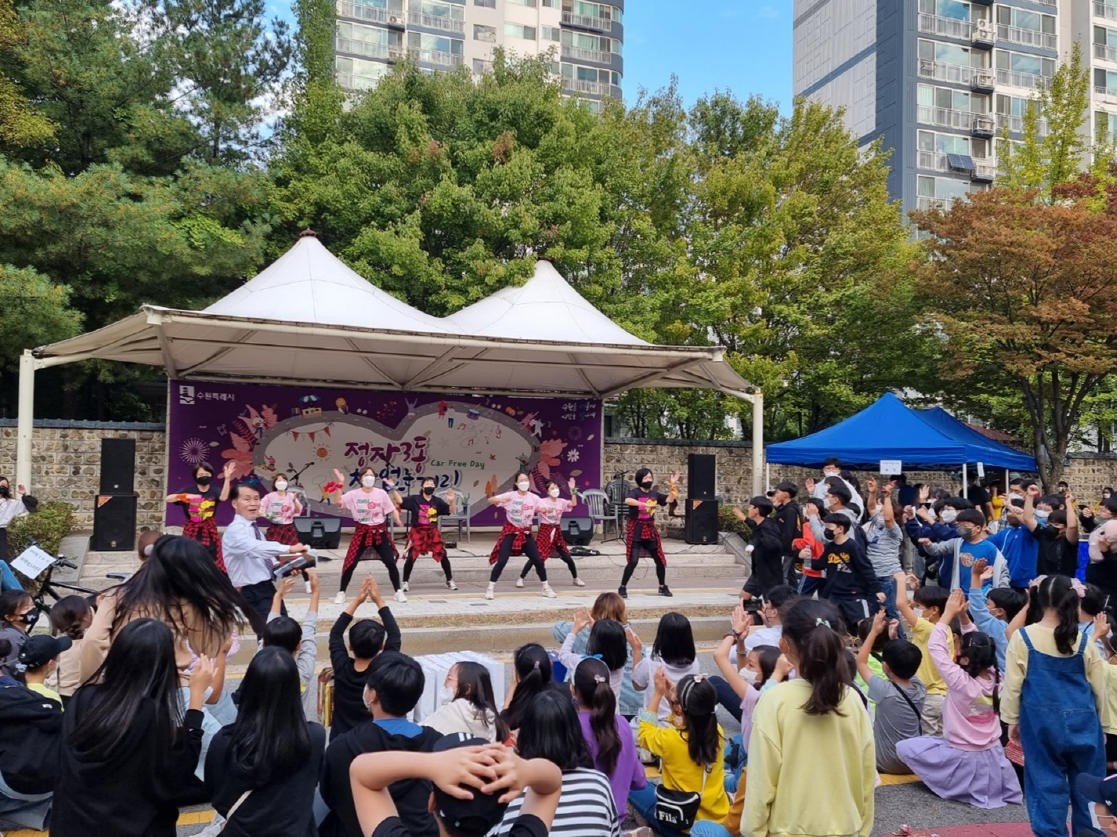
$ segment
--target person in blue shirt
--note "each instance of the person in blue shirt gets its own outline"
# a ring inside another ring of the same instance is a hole
[[[968,593],[969,612],[978,630],[990,636],[995,645],[999,669],[1003,672],[1008,641],[1007,629],[1012,620],[1027,604],[1028,600],[1026,595],[1009,587],[1002,587],[987,589],[984,577],[988,568],[987,561],[983,558],[975,561],[972,566]]]
[[[1013,499],[1006,507],[1006,525],[988,540],[1004,554],[1008,564],[1011,587],[1025,591],[1036,576],[1039,551],[1039,542],[1031,530],[1025,524],[1025,516],[1034,520],[1034,503],[1038,490],[1034,485],[1029,487],[1024,501]]]
[[[961,588],[969,579],[965,575],[977,560],[984,559],[994,570],[992,586],[1007,586],[1010,581],[1007,562],[1005,558],[984,534],[985,524],[984,515],[976,509],[966,509],[959,512],[956,521],[956,537],[936,543],[924,537],[918,544],[933,558],[939,559],[939,585],[951,590]]]

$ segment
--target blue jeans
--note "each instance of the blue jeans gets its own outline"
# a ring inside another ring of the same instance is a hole
[[[893,577],[884,578],[878,577],[878,582],[886,597],[884,605],[887,619],[890,620],[896,619],[899,623],[898,634],[898,638],[905,638],[903,627],[903,622],[898,611],[897,604],[897,590],[896,581]]]
[[[707,820],[699,820],[694,825],[690,833],[691,837],[739,837],[731,832],[722,824]]]
[[[0,591],[15,590],[21,590],[23,589],[10,567],[7,561],[0,561]]]
[[[683,833],[658,824],[655,819],[656,785],[649,782],[644,789],[630,791],[628,799],[637,813],[651,824],[653,832],[661,837],[687,837]],[[691,837],[734,837],[721,824],[710,821],[697,820],[690,832]]]

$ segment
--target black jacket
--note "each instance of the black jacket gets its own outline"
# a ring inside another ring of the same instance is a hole
[[[344,611],[338,618],[330,631],[328,644],[334,677],[334,704],[330,737],[331,741],[354,728],[370,720],[369,712],[363,701],[363,695],[368,669],[358,672],[346,646],[345,635],[354,618]],[[384,651],[400,651],[402,642],[399,628],[389,608],[385,607],[379,610],[379,615],[386,632]]]
[[[430,752],[443,734],[424,726],[415,738],[389,732],[375,722],[370,720],[342,735],[335,737],[328,746],[320,786],[321,797],[331,810],[320,826],[319,837],[363,837],[354,807],[350,782],[350,768],[354,759],[362,753],[392,751]],[[404,824],[413,837],[438,837],[438,826],[429,810],[431,782],[421,779],[409,779],[389,785],[389,791]]]
[[[0,682],[0,774],[13,791],[26,794],[38,794],[52,792],[59,775],[63,712],[60,704],[28,689],[23,685],[5,676]]]

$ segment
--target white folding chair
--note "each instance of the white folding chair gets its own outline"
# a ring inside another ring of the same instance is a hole
[[[466,542],[471,542],[471,529],[469,509],[470,500],[469,495],[455,490],[455,504],[456,510],[454,514],[441,517],[439,521],[440,527],[445,524],[457,526],[457,537],[460,542],[464,530]],[[446,497],[446,491],[440,492],[436,495],[445,501]]]
[[[588,513],[595,523],[601,522],[602,541],[607,540],[607,523],[612,522],[619,539],[619,519],[617,511],[609,501],[607,493],[600,489],[590,489],[580,492],[580,497],[586,505]]]

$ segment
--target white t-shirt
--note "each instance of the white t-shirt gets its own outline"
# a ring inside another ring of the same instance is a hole
[[[701,673],[701,668],[697,660],[686,666],[671,665],[649,655],[642,658],[639,664],[634,667],[632,675],[633,686],[638,690],[643,689],[643,697],[645,708],[649,711],[656,711],[651,705],[651,700],[654,695],[654,673],[662,666],[665,670],[666,674],[671,683],[677,685],[684,677]],[[659,720],[665,720],[671,716],[671,709],[667,699],[662,698],[658,710]]]
[[[778,647],[782,634],[782,625],[763,627],[753,632],[746,638],[745,643],[746,654],[752,652],[757,646],[767,645]],[[730,662],[737,666],[737,647],[735,644],[730,651]]]

